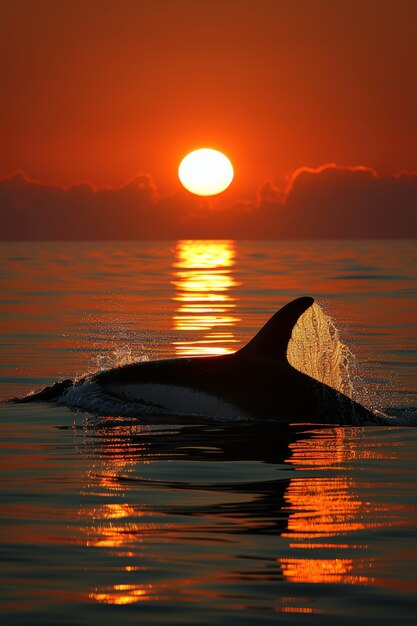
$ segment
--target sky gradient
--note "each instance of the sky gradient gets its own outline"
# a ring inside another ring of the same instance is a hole
[[[382,177],[417,171],[417,3],[410,0],[317,1],[243,0],[70,0],[3,0],[0,6],[0,71],[4,97],[0,101],[0,178],[7,178],[20,169],[28,179],[51,185],[72,185],[86,181],[95,188],[120,187],[139,175],[150,176],[159,196],[181,193],[176,171],[183,156],[196,147],[207,146],[222,150],[232,159],[236,178],[230,189],[212,201],[214,207],[228,207],[249,203],[255,207],[265,186],[284,192],[299,167],[317,168],[329,163],[350,167],[366,166]]]

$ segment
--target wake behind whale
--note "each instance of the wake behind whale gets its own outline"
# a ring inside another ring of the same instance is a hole
[[[70,407],[102,415],[125,416],[196,416],[232,420],[256,419],[289,422],[361,425],[366,424],[392,424],[394,419],[366,408],[351,398],[346,383],[349,378],[340,375],[340,364],[347,363],[344,355],[336,354],[336,368],[333,353],[327,360],[328,368],[319,372],[313,361],[317,350],[309,337],[303,344],[311,349],[304,349],[299,363],[291,364],[288,359],[288,346],[298,319],[313,306],[313,297],[301,297],[287,304],[274,315],[247,345],[234,353],[220,356],[180,358],[132,363],[99,372],[78,381],[67,379],[14,402],[57,401]],[[306,367],[314,372],[315,378],[305,373]]]

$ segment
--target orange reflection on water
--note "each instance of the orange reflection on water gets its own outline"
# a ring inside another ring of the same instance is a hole
[[[133,584],[117,584],[104,591],[98,590],[89,594],[89,598],[98,602],[102,603],[118,605],[124,605],[151,599],[149,598],[154,595],[152,585],[141,586]]]
[[[285,536],[300,539],[334,536],[365,528],[360,516],[365,506],[354,494],[354,482],[343,475],[326,475],[318,477],[310,476],[293,478],[286,492],[287,509],[291,511]],[[355,456],[351,441],[347,435],[348,430],[341,428],[319,431],[316,436],[294,442],[291,446],[292,455],[290,462],[298,469],[330,470],[341,466],[346,460]]]
[[[155,531],[155,524],[140,518],[148,518],[153,516],[152,511],[143,511],[127,502],[119,501],[104,504],[86,509],[80,510],[80,517],[87,518],[88,522],[83,527],[84,536],[82,542],[89,546],[104,548],[123,548],[140,542],[143,536]],[[114,479],[106,482],[105,477],[100,476],[99,483],[100,487],[106,489],[109,493],[95,493],[101,497],[124,497],[126,489],[116,483]]]
[[[173,284],[177,287],[174,299],[178,304],[174,319],[174,328],[187,337],[183,340],[174,342],[175,352],[181,356],[216,355],[232,352],[231,344],[237,343],[230,329],[239,321],[234,312],[237,297],[231,295],[231,290],[238,285],[231,273],[231,269],[235,263],[235,245],[233,241],[201,241],[185,240],[178,242],[175,249],[174,276]]]
[[[116,519],[120,519],[137,515],[136,509],[132,506],[129,506],[127,503],[123,502],[121,503],[113,503],[105,504],[98,508],[94,508],[89,511],[90,515],[95,519],[102,519],[107,520]]]
[[[137,506],[124,500],[128,492],[129,481],[124,480],[136,469],[139,462],[143,464],[147,463],[145,445],[135,446],[135,453],[134,458],[127,453],[122,436],[132,432],[128,427],[114,426],[112,430],[112,436],[102,437],[96,445],[96,451],[99,450],[100,455],[94,463],[93,470],[88,473],[86,488],[83,495],[100,499],[101,504],[94,506],[80,508],[79,516],[83,521],[83,536],[80,540],[88,546],[103,548],[124,548],[141,542],[143,536],[155,531],[155,524],[148,519],[155,515],[152,511],[143,511]],[[142,427],[136,424],[134,432],[139,433]]]
[[[282,536],[291,538],[290,549],[303,551],[303,556],[287,556],[279,559],[280,567],[285,578],[290,582],[318,583],[373,584],[374,578],[369,575],[373,561],[367,553],[367,546],[357,544],[353,541],[341,545],[337,542],[342,536],[380,525],[371,521],[369,503],[361,501],[354,479],[339,471],[348,459],[355,458],[355,438],[349,435],[349,429],[338,428],[329,430],[316,431],[311,438],[304,438],[290,445],[292,453],[290,461],[296,468],[305,474],[292,478],[285,494],[286,508],[290,513],[286,532]],[[338,558],[327,554],[329,550],[360,550],[360,558]],[[322,538],[338,537],[334,544],[328,540],[323,542]],[[320,476],[310,475],[311,471],[320,471]]]
[[[364,576],[356,574],[352,574],[352,570],[358,567],[358,563],[351,559],[343,559],[339,558],[331,559],[317,558],[305,559],[291,558],[281,559],[281,565],[283,573],[286,579],[292,582],[325,583],[336,583],[369,584],[374,580],[368,576]],[[367,567],[369,564],[365,561],[360,561],[360,565]]]
[[[344,533],[365,528],[359,516],[364,507],[363,503],[354,497],[352,491],[353,483],[345,478],[336,477],[334,478],[312,478],[308,480],[301,478],[292,480],[286,494],[286,498],[291,514],[288,523],[288,529],[284,536],[300,539],[307,539],[319,536],[324,537],[336,536]]]

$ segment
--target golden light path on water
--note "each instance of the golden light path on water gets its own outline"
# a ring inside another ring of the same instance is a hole
[[[374,581],[369,576],[371,560],[367,553],[367,545],[356,545],[350,538],[351,534],[366,528],[366,503],[362,502],[355,492],[355,482],[346,476],[336,475],[316,476],[309,475],[292,478],[285,494],[286,505],[285,509],[290,512],[287,529],[281,536],[290,538],[290,548],[294,549],[294,557],[278,558],[284,577],[289,581],[295,583],[331,583],[370,584]],[[331,432],[330,438],[325,430],[321,436],[291,444],[292,454],[290,461],[298,470],[332,470],[349,458],[350,447],[345,446],[345,430],[338,428]],[[359,558],[340,558],[339,554],[342,549],[359,550]],[[340,545],[340,536],[346,536],[346,544]],[[337,550],[338,558],[333,558],[330,553]]]
[[[295,472],[289,481],[282,502],[277,494],[276,508],[281,517],[287,517],[286,525],[271,542],[271,548],[275,551],[277,571],[288,584],[310,584],[385,585],[372,552],[363,537],[374,529],[401,525],[403,515],[408,513],[392,503],[370,501],[350,470],[353,459],[365,455],[366,459],[383,459],[393,451],[375,442],[365,451],[362,440],[366,435],[354,428],[315,429],[308,437],[302,436],[289,445],[289,458],[284,460],[295,468]],[[78,511],[84,523],[80,540],[87,546],[105,551],[112,561],[113,583],[88,590],[88,599],[101,603],[121,605],[153,600],[168,601],[180,597],[185,601],[196,602],[196,583],[200,594],[205,595],[205,585],[215,585],[217,580],[228,580],[227,572],[196,567],[194,579],[155,580],[147,566],[142,565],[144,555],[150,546],[167,548],[171,544],[175,553],[175,547],[191,529],[180,520],[170,519],[156,506],[134,501],[135,481],[119,480],[120,476],[134,478],[141,464],[148,465],[146,445],[132,456],[115,453],[115,441],[104,439],[85,493],[87,497],[103,498],[107,501]],[[305,599],[284,595],[279,598],[276,610],[280,612],[316,613],[316,608]],[[242,526],[223,512],[210,512],[211,521],[227,538],[241,536]],[[248,529],[254,530],[263,519],[255,517],[247,519]],[[205,494],[210,509],[210,496]],[[193,489],[192,480],[188,487]]]
[[[90,476],[90,483],[87,488],[86,495],[93,493],[99,498],[105,498],[108,502],[80,511],[80,516],[88,522],[84,528],[86,546],[112,551],[111,553],[116,563],[113,569],[115,577],[122,572],[137,572],[143,569],[137,562],[139,544],[160,528],[152,522],[153,512],[120,500],[126,495],[127,489],[118,479],[121,475],[128,476],[133,472],[138,462],[146,464],[146,458],[142,458],[141,449],[137,449],[134,459],[125,454],[111,441],[102,449],[108,456],[106,463],[98,459]],[[118,582],[106,588],[91,590],[88,594],[89,599],[103,604],[125,605],[151,599],[154,595],[154,585],[150,583],[142,585],[132,583]],[[120,426],[119,435],[126,436],[126,429]],[[123,565],[119,565],[116,561],[123,561]],[[115,497],[119,501],[111,502]],[[169,531],[168,524],[164,531]]]
[[[372,530],[401,524],[401,508],[391,504],[375,503],[363,497],[363,491],[349,470],[353,459],[383,459],[387,452],[376,444],[364,450],[366,431],[338,427],[334,429],[316,430],[311,438],[301,439],[289,445],[293,455],[287,460],[300,472],[291,481],[286,490],[284,510],[289,512],[287,528],[281,536],[290,539],[289,548],[294,551],[294,556],[281,557],[277,559],[286,580],[293,583],[337,583],[359,585],[383,585],[384,581],[374,575],[375,566],[374,559],[366,543],[355,538]],[[357,555],[352,558],[352,551]]]
[[[175,351],[180,356],[219,355],[234,351],[236,341],[231,328],[240,320],[234,313],[237,298],[232,289],[238,285],[232,274],[236,254],[234,241],[209,241],[185,240],[176,242],[173,279],[176,290],[174,298],[178,305],[174,320],[174,328],[182,334],[185,338],[174,342]],[[197,331],[199,339],[191,338]]]

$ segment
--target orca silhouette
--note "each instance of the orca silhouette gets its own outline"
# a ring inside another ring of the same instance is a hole
[[[295,369],[287,360],[287,348],[293,328],[299,318],[315,301],[310,297],[299,297],[276,312],[249,343],[235,353],[220,356],[177,358],[136,363],[118,367],[97,373],[88,380],[97,393],[121,403],[135,403],[163,412],[169,411],[179,414],[236,419],[241,418],[252,418],[297,423],[302,422],[362,425],[380,423],[381,418],[340,392]],[[77,388],[86,384],[86,379],[75,382],[68,379],[24,398],[14,400],[20,402],[39,401],[57,399],[61,396],[71,398],[70,406],[77,406]],[[83,400],[79,400],[79,408],[91,409],[83,394],[78,394]]]

